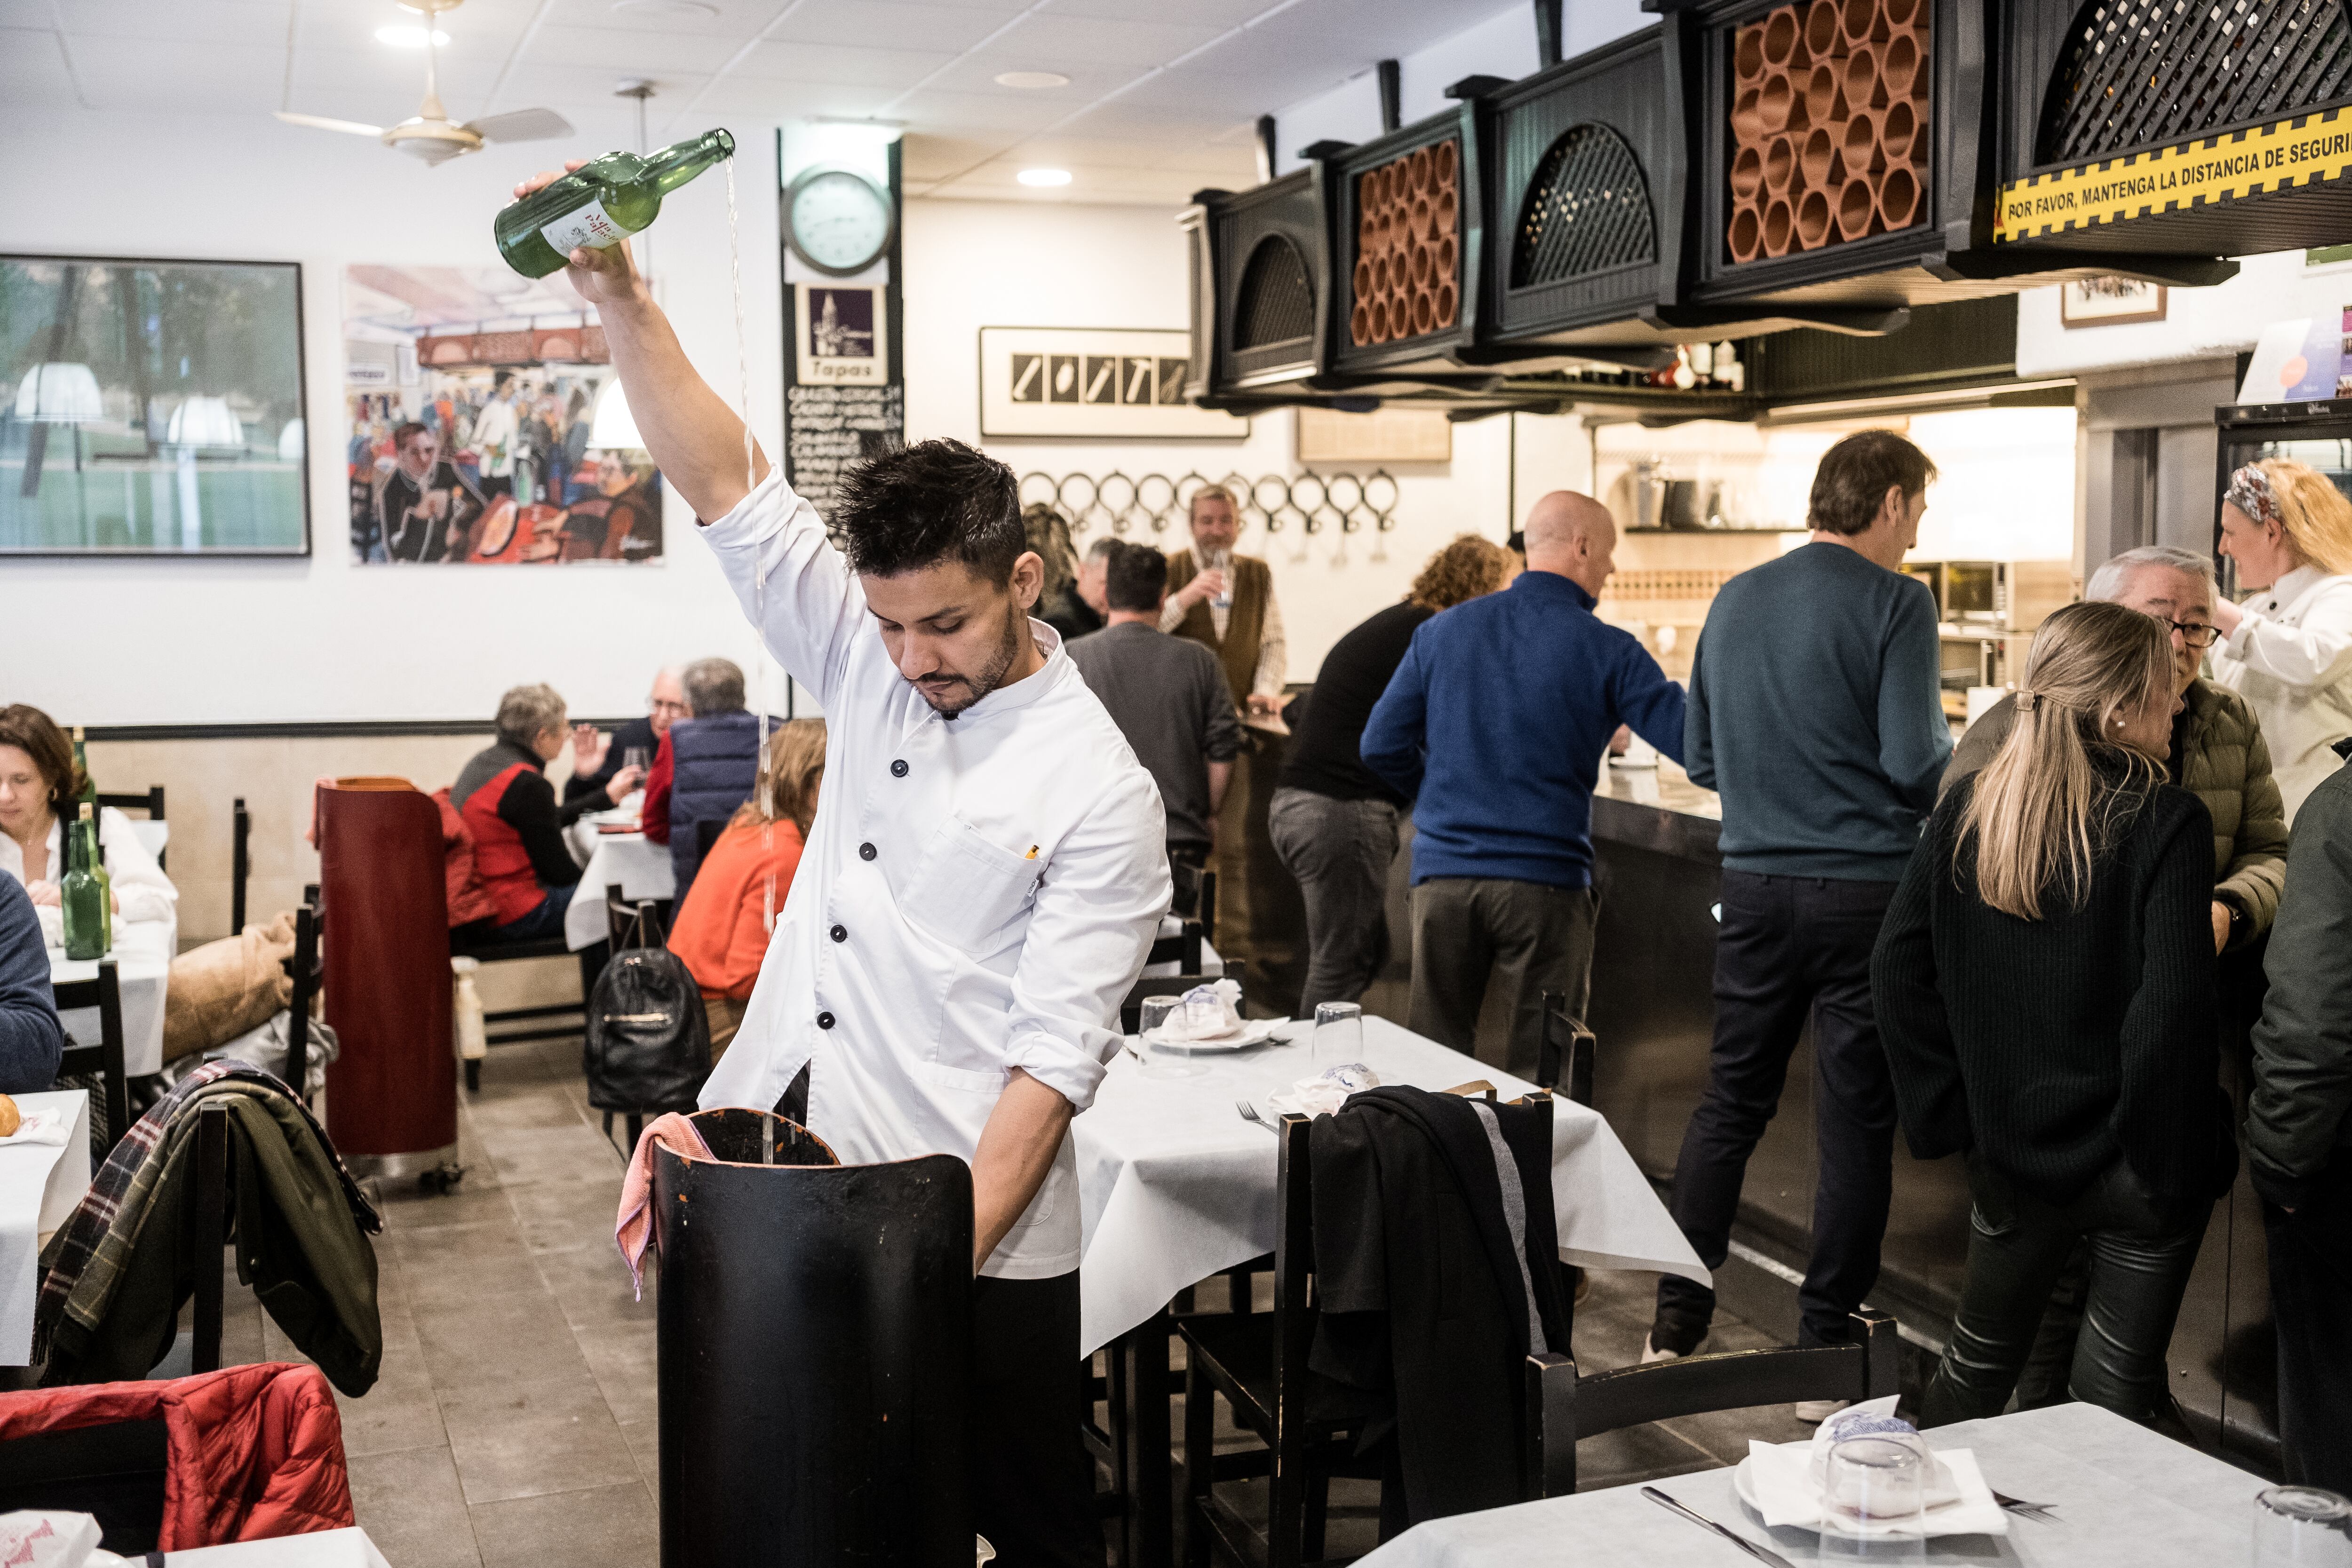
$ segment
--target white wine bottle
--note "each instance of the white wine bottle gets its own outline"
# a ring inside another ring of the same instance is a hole
[[[518,273],[529,278],[543,278],[565,267],[572,249],[607,247],[651,226],[659,214],[663,197],[732,155],[735,141],[721,128],[642,156],[621,151],[603,155],[505,207],[497,216],[494,232],[500,254]]]

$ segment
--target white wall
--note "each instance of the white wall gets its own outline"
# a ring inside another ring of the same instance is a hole
[[[2167,320],[2158,322],[2067,328],[2062,322],[2058,288],[2030,290],[2019,294],[2018,374],[2027,377],[2075,374],[2229,354],[2252,346],[2265,324],[2289,317],[2332,317],[2352,303],[2352,262],[2306,268],[2301,249],[2242,258],[2238,278],[2210,288],[2168,289]]]

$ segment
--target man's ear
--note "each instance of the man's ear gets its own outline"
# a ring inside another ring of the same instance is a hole
[[[1025,611],[1034,606],[1042,593],[1044,568],[1042,559],[1035,552],[1024,552],[1015,561],[1009,582],[1009,589],[1016,604]]]

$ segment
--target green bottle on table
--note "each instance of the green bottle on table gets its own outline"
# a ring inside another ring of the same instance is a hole
[[[501,255],[514,270],[528,278],[543,278],[562,268],[574,247],[604,248],[650,226],[658,216],[663,197],[732,155],[735,143],[723,128],[644,155],[617,151],[593,160],[504,208],[496,218],[493,234]]]
[[[59,888],[65,951],[68,960],[84,961],[102,958],[110,948],[109,893],[95,873],[95,823],[92,808],[85,803],[66,840],[67,869]]]

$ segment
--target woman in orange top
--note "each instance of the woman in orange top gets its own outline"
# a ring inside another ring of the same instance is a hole
[[[778,917],[782,910],[817,805],[825,756],[826,729],[822,720],[793,720],[782,724],[770,738],[767,758],[768,813],[756,796],[742,805],[704,859],[671,931],[668,944],[697,981],[704,998],[715,1062],[740,1027]]]

